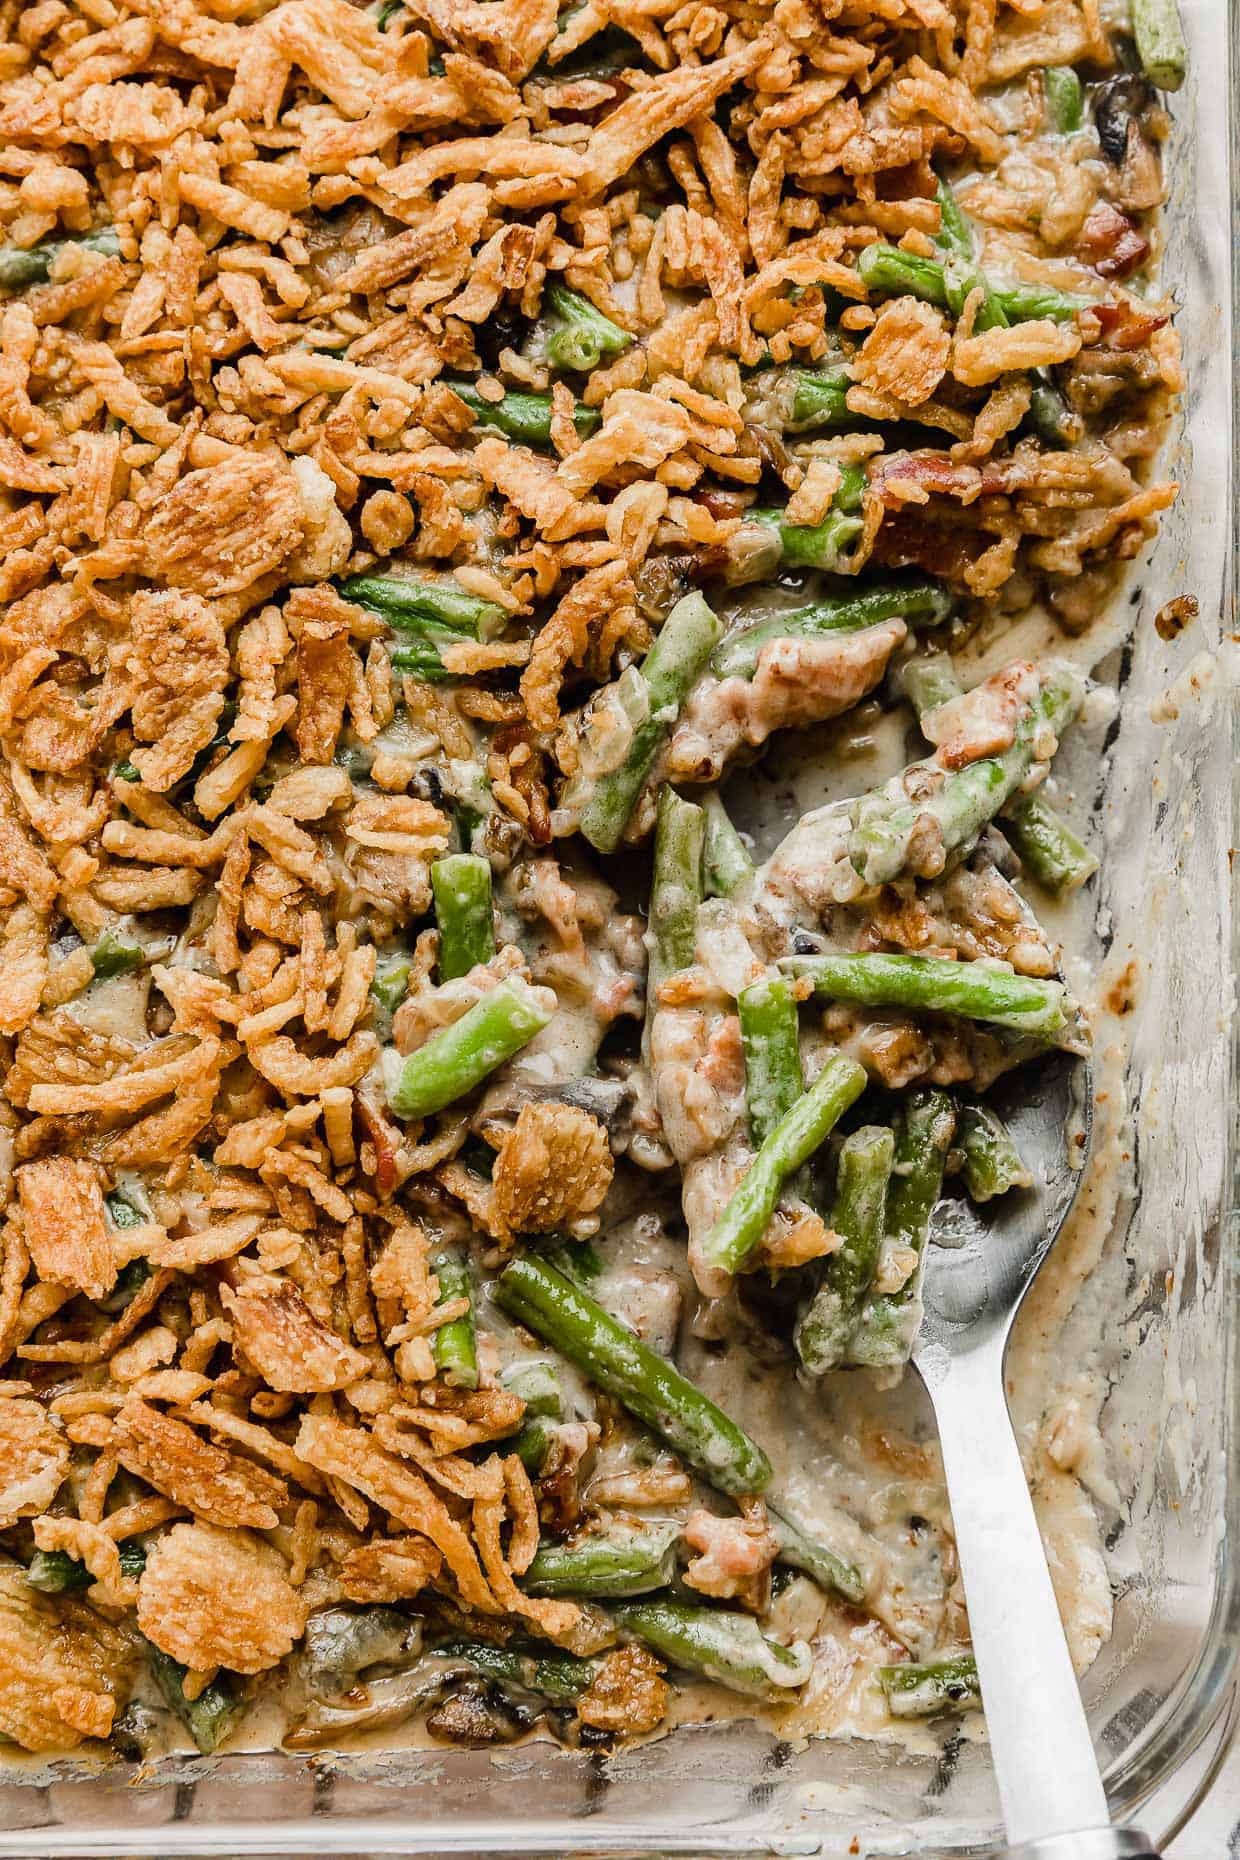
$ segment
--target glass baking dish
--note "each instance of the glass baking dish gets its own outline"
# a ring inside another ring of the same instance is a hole
[[[1164,273],[1177,297],[1190,390],[1170,448],[1183,493],[1127,588],[1136,613],[1132,641],[1101,668],[1122,694],[1099,777],[1096,740],[1068,772],[1106,842],[1091,953],[1132,995],[1122,1079],[1127,1098],[1122,1184],[1089,1293],[1068,1319],[1057,1346],[1063,1365],[1106,1378],[1101,1423],[1112,1490],[1102,1503],[1116,1624],[1083,1688],[1114,1811],[1166,1842],[1199,1801],[1227,1744],[1240,1636],[1240,1388],[1233,1181],[1232,942],[1229,867],[1236,751],[1226,661],[1231,629],[1233,407],[1232,131],[1240,116],[1227,81],[1237,13],[1217,0],[1185,0],[1191,75],[1175,101]],[[936,1754],[904,1755],[891,1745],[828,1741],[791,1744],[750,1722],[695,1726],[609,1760],[540,1741],[496,1754],[439,1748],[337,1756],[261,1752],[94,1768],[77,1759],[24,1768],[0,1783],[0,1855],[507,1854],[657,1853],[954,1856],[984,1852],[998,1832],[997,1803],[984,1744],[947,1737]],[[1167,599],[1186,590],[1198,596],[1201,618],[1170,644],[1159,639],[1152,618]]]

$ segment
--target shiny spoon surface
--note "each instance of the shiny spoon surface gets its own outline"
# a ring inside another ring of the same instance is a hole
[[[964,1200],[941,1203],[933,1227],[924,1285],[925,1315],[913,1358],[934,1405],[985,1713],[1007,1837],[1004,1860],[1158,1860],[1152,1846],[1139,1831],[1113,1827],[1003,1388],[1005,1354],[1014,1319],[1072,1208],[1088,1148],[1092,1092],[1087,1063],[1059,1052],[1014,1076],[988,1097],[1007,1124],[1035,1183],[976,1208]]]

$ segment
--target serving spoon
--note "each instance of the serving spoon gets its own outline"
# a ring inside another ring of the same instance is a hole
[[[1073,1205],[1089,1140],[1092,1091],[1086,1062],[1059,1052],[1035,1067],[1022,1067],[1008,1098],[993,1096],[1034,1179],[1034,1188],[995,1200],[979,1215],[965,1202],[940,1204],[940,1224],[924,1278],[925,1316],[913,1357],[935,1409],[975,1654],[1007,1839],[1001,1860],[1159,1860],[1151,1843],[1138,1830],[1113,1826],[1006,1401],[1003,1368],[1012,1324]]]

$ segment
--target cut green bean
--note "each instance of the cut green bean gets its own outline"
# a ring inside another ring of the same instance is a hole
[[[665,1523],[610,1536],[587,1535],[568,1545],[544,1540],[521,1580],[522,1589],[535,1596],[621,1599],[667,1587],[675,1575],[675,1546],[680,1533],[676,1523]]]
[[[737,1003],[745,1070],[745,1094],[750,1133],[755,1146],[760,1147],[805,1092],[799,1040],[799,1016],[793,985],[785,976],[759,979],[740,992]]]
[[[1043,71],[1043,81],[1047,118],[1051,129],[1058,135],[1070,135],[1082,129],[1084,121],[1084,102],[1082,85],[1077,73],[1071,66],[1051,66]]]
[[[956,1139],[962,1158],[962,1173],[965,1186],[972,1200],[982,1203],[1016,1188],[1029,1188],[1033,1180],[1003,1120],[985,1103],[968,1103],[960,1109]]]
[[[865,1367],[894,1369],[909,1360],[921,1318],[921,1284],[931,1216],[941,1193],[945,1162],[954,1137],[955,1115],[951,1099],[939,1090],[919,1089],[908,1095],[898,1121],[893,1170],[887,1194],[886,1231],[893,1248],[913,1254],[916,1264],[899,1290],[891,1293],[870,1292],[863,1304],[849,1345],[849,1360]]]
[[[1047,802],[1040,789],[1009,804],[1003,816],[1006,835],[1032,876],[1048,889],[1060,893],[1080,886],[1097,870],[1098,861]],[[898,675],[899,684],[920,720],[932,710],[963,693],[949,655],[942,653],[921,653],[905,662]]]
[[[732,822],[717,791],[707,790],[701,804],[705,817],[705,842],[703,856],[703,870],[707,895],[719,897],[733,897],[754,879],[755,866],[742,838]]]
[[[1074,411],[1047,371],[1036,371],[1031,378],[1031,397],[1025,424],[1045,444],[1061,449],[1074,445],[1083,435],[1084,423],[1080,415]]]
[[[940,1012],[986,1023],[1040,1039],[1052,1039],[1065,1027],[1064,988],[1059,981],[1025,976],[991,959],[960,961],[950,958],[907,954],[831,953],[813,956],[780,958],[779,967],[785,974],[809,977],[818,996],[873,1007],[901,1008],[917,1012]]]
[[[115,1192],[105,1197],[105,1205],[110,1218],[117,1228],[124,1229],[144,1225],[148,1217],[122,1196]]]
[[[473,383],[449,378],[445,383],[475,415],[478,426],[499,431],[516,443],[535,448],[551,446],[552,398],[549,394],[507,391],[499,402],[484,399]],[[577,432],[583,439],[596,431],[601,422],[601,413],[578,402],[574,407],[572,418]]]
[[[491,1680],[545,1697],[553,1703],[570,1704],[588,1688],[600,1670],[602,1659],[598,1657],[579,1657],[572,1654],[457,1640],[427,1649],[433,1657],[464,1662]]]
[[[845,567],[850,547],[865,525],[860,511],[868,477],[860,466],[843,466],[841,480],[827,515],[817,525],[802,525],[786,521],[784,510],[778,507],[755,507],[747,511],[743,523],[727,550],[745,579],[760,578],[775,567],[802,568],[837,574]],[[769,538],[769,547],[751,548],[755,530]]]
[[[457,1254],[445,1252],[435,1260],[433,1268],[439,1287],[436,1303],[441,1305],[464,1298],[469,1301],[469,1309],[458,1317],[434,1329],[431,1338],[432,1353],[439,1375],[448,1386],[468,1390],[477,1390],[479,1379],[472,1281],[468,1266]]]
[[[91,960],[96,978],[107,979],[136,971],[147,961],[147,953],[143,946],[109,928],[102,932],[91,950]]]
[[[940,211],[940,230],[935,242],[944,252],[966,261],[972,261],[975,255],[975,243],[971,223],[961,207],[953,190],[943,177],[937,179],[936,198]]]
[[[546,1417],[558,1420],[564,1416],[564,1399],[559,1380],[551,1364],[541,1359],[535,1359],[512,1366],[503,1372],[501,1380],[504,1387],[519,1396],[525,1402],[525,1418]]]
[[[693,1605],[668,1597],[618,1604],[611,1612],[618,1625],[679,1669],[700,1674],[729,1689],[754,1697],[777,1699],[804,1685],[812,1669],[812,1656],[803,1642],[790,1649],[763,1634],[753,1617],[734,1611]]]
[[[936,625],[949,618],[954,609],[954,599],[941,583],[922,578],[905,577],[822,598],[774,616],[745,629],[731,632],[711,655],[711,670],[719,677],[753,678],[762,648],[774,639],[820,636],[835,632],[858,631],[894,617]]]
[[[147,1656],[150,1667],[168,1704],[184,1724],[200,1753],[206,1756],[216,1751],[244,1717],[248,1704],[239,1689],[239,1682],[234,1675],[222,1670],[192,1701],[185,1697],[184,1684],[187,1668],[151,1643],[147,1644]]]
[[[967,290],[961,285],[954,294],[953,283],[943,262],[907,252],[889,245],[877,244],[864,248],[858,258],[858,272],[869,293],[880,295],[912,295],[942,309],[957,309]],[[1068,320],[1088,306],[1090,299],[1046,286],[1015,282],[999,285],[979,274],[970,274],[982,286],[1005,321],[1015,323],[1037,319]]]
[[[376,970],[370,986],[370,994],[389,1016],[394,1014],[406,996],[412,971],[412,958],[406,951],[378,955]]]
[[[693,591],[675,604],[639,671],[645,689],[646,715],[635,727],[626,756],[619,766],[600,778],[581,816],[581,831],[598,852],[614,853],[659,749],[719,639],[720,622],[699,593]]]
[[[1147,77],[1159,90],[1176,91],[1182,85],[1187,71],[1188,55],[1177,0],[1131,0],[1132,28],[1139,58]]]
[[[963,689],[958,678],[950,655],[944,652],[931,651],[918,654],[904,662],[898,672],[898,681],[904,696],[912,706],[919,721],[932,710],[960,695]]]
[[[1038,789],[1020,798],[1005,813],[1002,823],[1003,829],[1026,869],[1039,884],[1057,894],[1073,891],[1086,882],[1098,868],[1098,859],[1046,801]]]
[[[715,1403],[594,1301],[584,1290],[539,1256],[525,1255],[513,1260],[495,1283],[495,1296],[502,1309],[570,1360],[595,1383],[638,1416],[713,1485],[737,1497],[762,1491],[771,1477],[771,1466],[762,1450]]]
[[[822,1280],[798,1319],[793,1338],[801,1361],[810,1375],[821,1376],[845,1363],[861,1303],[873,1281],[882,1242],[885,1212],[894,1154],[894,1136],[889,1129],[869,1125],[848,1136],[840,1150],[835,1199],[830,1220],[831,1229],[840,1237],[840,1246],[825,1261]]]
[[[653,877],[648,917],[652,942],[648,983],[652,1000],[657,997],[657,988],[665,978],[691,966],[695,962],[697,915],[704,895],[702,874],[706,824],[702,808],[682,799],[670,786],[661,789],[657,809]]]
[[[942,1712],[980,1709],[982,1702],[976,1662],[972,1655],[963,1655],[952,1659],[933,1663],[905,1663],[877,1668],[876,1675],[892,1717],[904,1719],[930,1717]]]
[[[905,873],[915,838],[924,846],[923,864],[912,872],[914,876],[937,876],[947,855],[973,839],[1015,793],[1028,776],[1047,730],[1059,735],[1079,710],[1085,692],[1079,674],[1066,663],[1053,666],[1015,732],[1015,740],[1007,750],[948,772],[932,757],[851,803],[852,830],[847,848],[854,867],[868,885],[882,885]]]
[[[771,1526],[779,1540],[779,1561],[808,1575],[828,1593],[836,1593],[854,1605],[860,1605],[866,1596],[866,1583],[861,1571],[853,1564],[813,1538],[779,1508],[768,1505]]]
[[[60,253],[73,247],[114,257],[120,254],[119,238],[114,228],[109,226],[73,238],[44,241],[31,247],[0,246],[0,290],[20,290],[48,280],[53,265]]]
[[[83,1590],[90,1587],[96,1580],[84,1562],[65,1551],[57,1549],[51,1551],[35,1550],[27,1569],[25,1579],[29,1586],[43,1593],[63,1593]],[[119,1558],[122,1575],[131,1578],[139,1577],[146,1565],[146,1551],[139,1543],[131,1541],[119,1544]]]
[[[832,1127],[865,1088],[865,1072],[854,1061],[839,1053],[829,1056],[815,1082],[768,1134],[729,1201],[691,1261],[698,1284],[708,1294],[725,1287],[730,1277],[740,1271],[760,1244],[785,1184],[823,1144]]]
[[[462,1018],[441,1031],[406,1059],[387,1095],[391,1109],[401,1119],[425,1118],[464,1097],[524,1046],[551,1020],[551,1012],[520,977],[510,977],[481,998]]]
[[[507,617],[503,608],[472,593],[453,581],[411,576],[388,576],[369,574],[349,578],[340,585],[343,596],[383,618],[393,629],[434,643],[448,634],[488,642],[503,630]]]
[[[617,356],[630,346],[634,338],[601,312],[585,297],[561,284],[552,284],[546,289],[544,300],[552,312],[544,322],[543,357],[551,367],[571,372],[590,372],[603,360]]]
[[[436,921],[439,935],[438,974],[441,983],[467,974],[475,965],[488,963],[495,954],[491,869],[487,859],[465,853],[448,855],[432,863],[430,874]]]
[[[836,428],[853,424],[856,418],[847,407],[847,392],[852,383],[847,369],[839,367],[811,371],[802,369],[793,370],[788,425],[794,431],[808,431]]]

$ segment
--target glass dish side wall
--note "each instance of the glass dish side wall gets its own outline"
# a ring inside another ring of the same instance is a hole
[[[1182,0],[1193,55],[1188,84],[1178,97],[1164,276],[1175,287],[1191,388],[1171,464],[1185,486],[1149,560],[1138,563],[1128,593],[1138,604],[1134,644],[1111,669],[1123,688],[1095,810],[1106,844],[1098,949],[1114,974],[1139,964],[1128,1030],[1131,1170],[1097,1278],[1109,1321],[1082,1305],[1063,1331],[1063,1362],[1094,1364],[1107,1383],[1101,1422],[1115,1489],[1104,1509],[1116,1610],[1114,1634],[1085,1685],[1115,1810],[1166,1839],[1209,1774],[1234,1677],[1240,1615],[1234,1567],[1240,1535],[1240,1466],[1232,1417],[1238,1393],[1232,1162],[1231,922],[1227,853],[1232,840],[1232,730],[1225,674],[1212,653],[1231,631],[1232,301],[1227,71],[1236,13],[1216,0]],[[693,1730],[608,1762],[542,1744],[497,1754],[453,1750],[310,1760],[274,1754],[168,1760],[145,1772],[62,1761],[0,1785],[0,1855],[187,1855],[672,1853],[958,1857],[986,1850],[998,1821],[985,1749],[947,1740],[937,1759],[901,1757],[879,1746],[818,1743],[797,1749],[739,1722]],[[1202,618],[1167,645],[1151,624],[1163,601],[1186,590],[1198,595]]]

